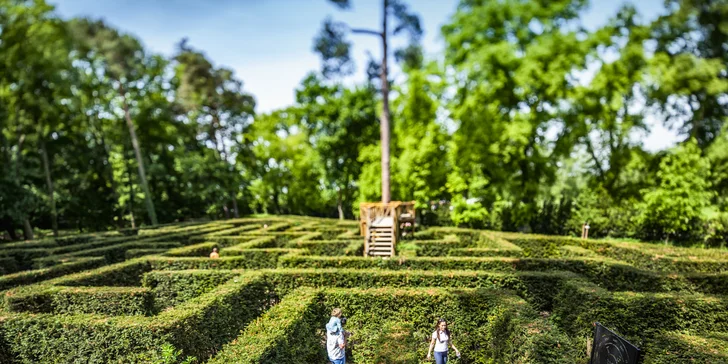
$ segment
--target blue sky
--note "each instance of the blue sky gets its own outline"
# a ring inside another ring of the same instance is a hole
[[[124,32],[137,36],[149,51],[170,56],[175,50],[175,46],[183,37],[187,37],[191,46],[204,52],[216,65],[232,68],[245,85],[245,89],[257,98],[257,112],[266,112],[292,104],[294,99],[294,90],[308,72],[320,69],[320,58],[312,51],[313,39],[317,34],[323,20],[328,16],[347,22],[351,27],[378,28],[381,23],[381,0],[353,0],[353,8],[348,11],[341,11],[326,0],[56,0],[49,0],[62,17],[88,16],[103,19]],[[436,56],[444,48],[439,28],[447,22],[456,9],[458,0],[408,0],[412,9],[420,15],[425,32],[423,43],[426,53]],[[363,81],[368,50],[375,58],[380,58],[381,48],[374,37],[358,35],[351,38],[354,42],[353,54],[358,71],[348,82]],[[582,20],[587,27],[595,28],[605,23],[624,2],[605,0],[592,0],[592,5]],[[673,144],[675,137],[661,127],[653,127],[653,133],[645,139],[645,146],[653,151]],[[640,0],[633,2],[647,21],[661,13],[663,0]]]

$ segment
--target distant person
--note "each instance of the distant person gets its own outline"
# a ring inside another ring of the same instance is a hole
[[[442,318],[438,320],[435,332],[433,332],[431,342],[427,356],[427,360],[431,360],[431,354],[434,346],[434,355],[436,364],[447,364],[448,348],[450,345],[455,350],[457,357],[460,357],[460,352],[452,343],[452,336],[447,327],[447,323],[445,319]]]
[[[340,323],[341,327],[336,334],[329,330],[329,326],[327,323],[327,329],[326,333],[327,337],[327,353],[330,362],[334,364],[346,364],[345,360],[346,356],[345,352],[346,344],[346,337],[349,333],[344,330],[343,326],[346,322],[346,318],[341,318]]]
[[[212,253],[210,253],[210,257],[211,259],[215,259],[219,258],[218,248],[214,248],[213,249]]]

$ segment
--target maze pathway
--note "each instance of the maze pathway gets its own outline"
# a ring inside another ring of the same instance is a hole
[[[287,216],[250,218],[143,229],[128,235],[118,233],[78,235],[67,238],[0,245],[0,363],[165,363],[176,362],[223,363],[326,363],[323,329],[332,308],[341,307],[348,318],[347,330],[354,332],[347,350],[350,363],[423,363],[436,319],[446,317],[463,357],[460,363],[584,363],[587,359],[587,339],[593,334],[593,323],[597,320],[642,348],[646,363],[728,363],[728,252],[631,243],[450,228],[428,228],[399,243],[394,258],[363,257],[364,240],[356,222]],[[219,249],[220,259],[207,257],[214,247]]]

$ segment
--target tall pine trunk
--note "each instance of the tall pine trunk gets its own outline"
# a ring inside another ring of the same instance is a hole
[[[139,173],[141,186],[145,195],[146,208],[152,225],[157,225],[158,223],[153,201],[146,177],[145,169],[139,144],[134,125],[131,119],[125,93],[122,86],[120,86],[120,90],[123,100],[123,106],[125,118],[130,135],[137,162]]]
[[[126,148],[124,148],[124,158],[127,176],[129,183],[129,205],[128,203],[129,208],[131,223],[131,227],[132,229],[136,228],[135,218],[134,211],[134,190],[131,171],[128,161]]]
[[[388,0],[383,0],[384,10],[382,35],[383,55],[381,75],[383,107],[380,126],[381,140],[381,145],[382,201],[385,204],[390,202],[390,121],[389,98],[389,86],[388,79],[387,56],[388,49],[387,40],[387,28],[388,6]]]
[[[54,237],[58,237],[57,210],[54,197],[54,187],[50,170],[50,165],[47,151],[46,144],[42,135],[39,136],[40,142],[40,146],[45,177],[48,190],[49,197],[51,210],[51,220],[53,232]]]

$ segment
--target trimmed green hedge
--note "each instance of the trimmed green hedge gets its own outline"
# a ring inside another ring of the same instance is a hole
[[[686,363],[705,364],[724,363],[728,363],[728,334],[712,333],[705,336],[698,336],[680,332],[667,332],[659,335],[649,342],[648,346],[644,349],[646,353],[645,357],[644,364],[663,364]]]
[[[263,271],[265,279],[281,296],[301,286],[320,287],[359,288],[406,287],[488,288],[513,290],[540,309],[550,310],[554,296],[559,292],[564,281],[580,277],[569,272],[555,272],[551,273],[535,272],[504,273],[471,271],[421,271],[409,270],[405,271],[334,269],[280,269]]]
[[[714,331],[728,331],[728,300],[723,296],[715,296],[692,293],[656,293],[610,292],[587,282],[573,280],[564,282],[561,290],[554,300],[554,314],[559,318],[561,326],[569,333],[576,336],[591,336],[594,320],[599,322],[623,335],[633,343],[640,346],[667,330],[691,330],[696,333]]]
[[[130,249],[126,251],[124,256],[124,260],[129,260],[150,255],[154,255],[161,254],[167,251],[167,249],[151,248],[147,248],[143,249]]]
[[[188,257],[164,258],[166,257],[151,256],[146,258],[150,263],[154,270],[174,270],[197,269],[248,269],[275,268],[278,263],[278,258],[283,255],[293,253],[300,253],[300,250],[292,249],[283,249],[274,248],[270,249],[249,249],[239,251],[239,255],[228,257],[222,257],[217,259]]]
[[[363,255],[363,248],[364,244],[363,240],[353,240],[331,241],[321,240],[317,241],[301,240],[289,242],[286,246],[287,248],[306,249],[310,255],[325,256],[343,256],[350,255],[359,256]]]
[[[126,257],[126,252],[131,249],[169,249],[181,246],[181,244],[177,242],[130,242],[93,249],[80,251],[63,255],[68,257],[79,256],[103,256],[109,264],[124,261]]]
[[[22,363],[71,363],[75,362],[114,363],[147,363],[144,353],[155,354],[166,342],[181,350],[184,356],[190,355],[203,359],[209,357],[223,345],[233,339],[246,324],[257,317],[269,307],[271,301],[267,287],[257,275],[246,275],[234,279],[199,297],[195,298],[153,317],[135,316],[106,317],[86,314],[58,316],[43,314],[18,314],[0,318],[0,345],[3,340],[13,356]]]
[[[585,240],[567,237],[532,235],[509,233],[496,234],[521,247],[526,257],[562,257],[571,253],[567,246],[581,247],[602,256],[629,263],[639,268],[664,272],[680,272],[684,273],[695,272],[707,273],[728,272],[728,253],[711,249],[678,248],[651,244],[611,241]]]
[[[478,289],[409,288],[383,288],[362,290],[340,289],[328,289],[324,291],[324,302],[328,313],[333,307],[340,307],[349,319],[345,329],[355,332],[349,343],[352,347],[354,363],[397,363],[408,359],[418,362],[425,358],[429,345],[430,338],[438,318],[446,318],[453,336],[453,341],[463,355],[462,361],[478,363],[574,363],[584,359],[569,338],[555,326],[543,319],[522,299],[506,291]],[[322,324],[329,318],[325,314],[321,319]]]
[[[202,295],[233,278],[240,275],[240,271],[220,270],[187,270],[183,271],[154,271],[145,273],[142,279],[142,285],[154,291],[155,305],[159,311],[178,305],[178,304]]]
[[[152,291],[146,288],[132,287],[66,287],[42,286],[35,289],[19,292],[5,293],[5,306],[8,311],[36,313],[77,314],[83,313],[107,315],[151,315],[153,311],[153,298]]]
[[[175,257],[204,257],[208,256],[212,251],[214,247],[220,249],[222,244],[218,242],[204,242],[182,247],[170,249],[163,254],[164,256]]]
[[[320,292],[309,288],[299,288],[288,295],[277,305],[272,308],[262,316],[249,324],[236,340],[224,346],[209,364],[247,363],[324,363],[327,359],[326,351],[321,345],[322,336],[316,335],[322,326],[322,319],[325,314],[320,303]]]
[[[450,251],[454,249],[459,249],[468,247],[469,244],[453,239],[448,239],[444,240],[419,240],[407,241],[407,245],[412,244],[416,246],[416,255],[426,257],[440,257],[449,255]]]
[[[521,250],[511,249],[483,248],[455,248],[449,250],[447,254],[449,256],[483,257],[519,257],[523,254]]]
[[[17,263],[16,259],[12,257],[0,257],[0,276],[3,275],[14,273],[20,270],[21,270]]]
[[[11,274],[0,277],[0,290],[4,290],[23,285],[30,284],[76,272],[101,266],[105,264],[104,258],[100,257],[93,257],[91,258],[79,258],[69,262],[42,269],[29,271],[25,271]]]
[[[118,287],[141,286],[142,275],[146,272],[150,271],[152,268],[147,259],[150,258],[138,258],[133,260],[102,267],[100,268],[55,279],[47,282],[49,284],[64,286],[109,286]]]
[[[85,244],[93,240],[94,238],[93,236],[85,235],[77,235],[73,236],[55,238],[56,243],[60,246],[66,246],[80,244]]]
[[[266,236],[264,237],[257,237],[247,241],[225,248],[224,252],[220,252],[222,257],[222,254],[229,256],[236,255],[240,255],[240,252],[249,249],[266,249],[277,248],[283,245],[278,241],[278,237],[270,236]]]
[[[477,257],[415,257],[409,258],[401,257],[393,259],[358,257],[336,257],[288,255],[280,258],[278,267],[287,268],[337,268],[360,269],[415,270],[473,270],[499,272],[532,271],[567,271],[581,274],[597,284],[610,290],[629,290],[647,292],[693,291],[707,293],[715,293],[728,292],[728,276],[724,274],[708,274],[674,275],[641,270],[626,264],[603,258],[566,258],[560,259]]]

